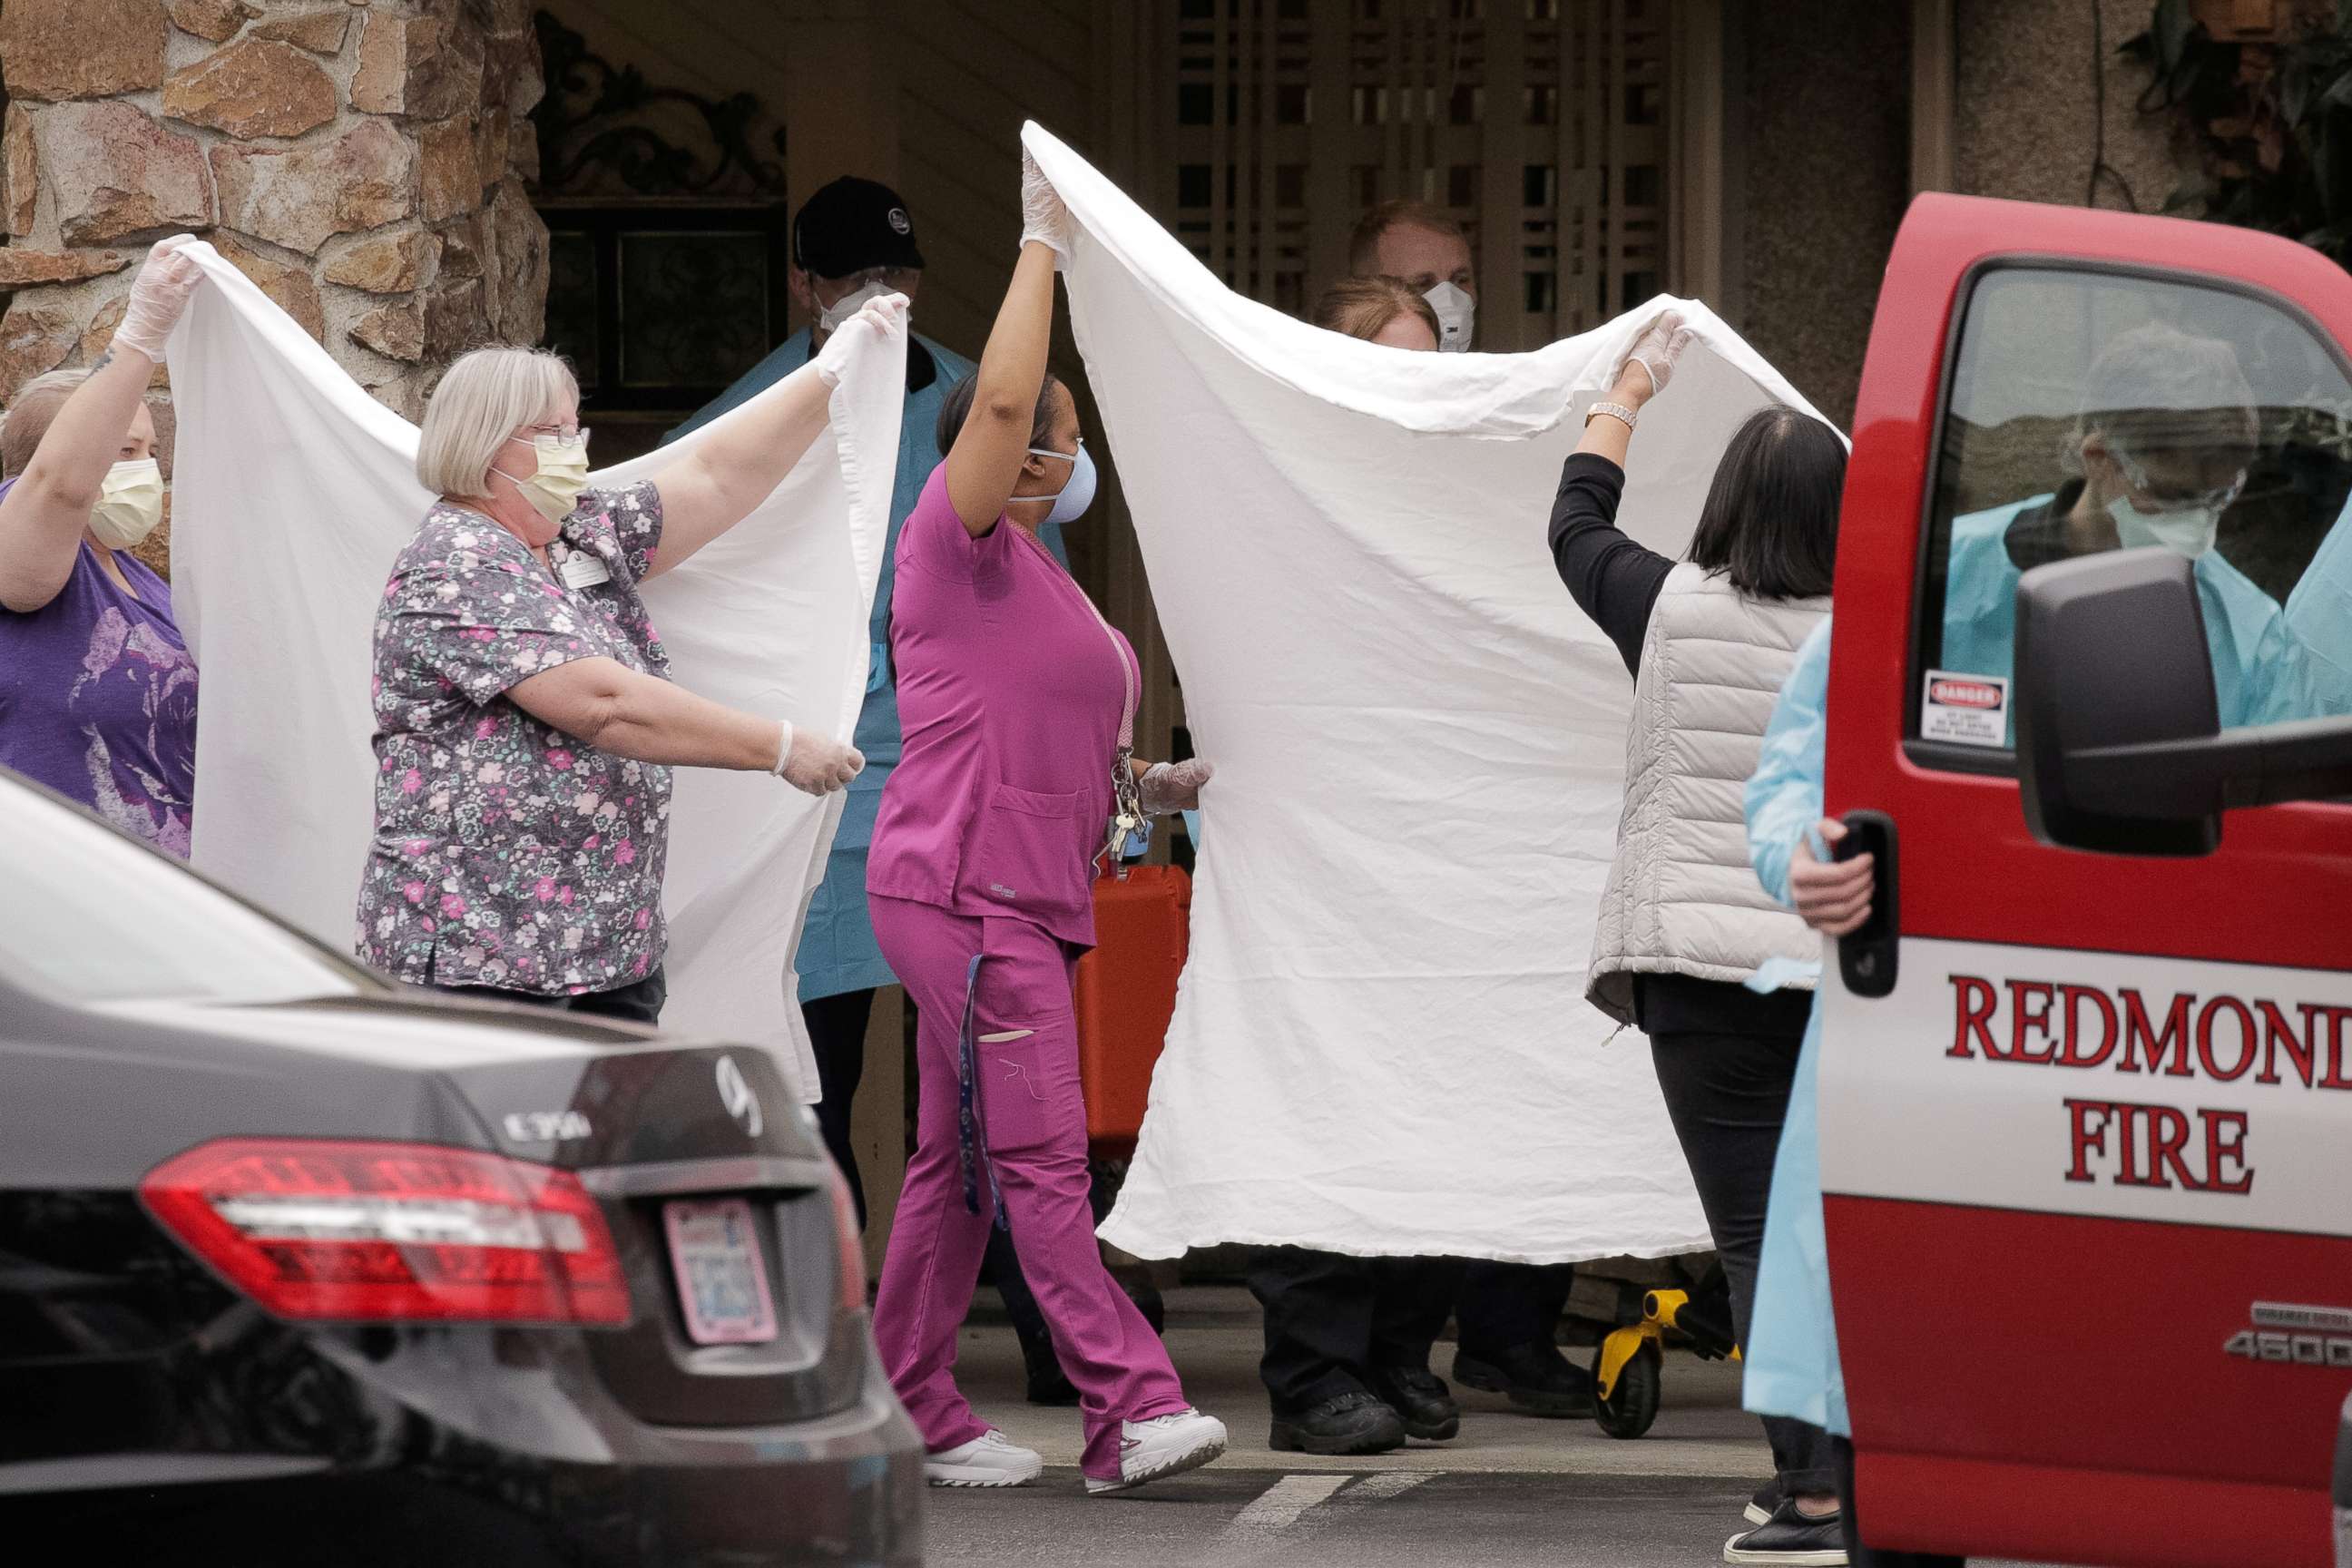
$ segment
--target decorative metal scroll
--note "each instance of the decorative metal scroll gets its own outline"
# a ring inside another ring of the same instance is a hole
[[[762,109],[758,97],[744,91],[716,100],[681,89],[654,86],[635,66],[615,65],[589,49],[586,39],[542,9],[533,16],[548,89],[530,114],[538,131],[541,160],[541,197],[614,194],[616,186],[644,196],[782,196],[784,131],[777,129],[768,138],[772,159],[755,145],[753,127]],[[672,136],[698,127],[702,146],[682,144]]]

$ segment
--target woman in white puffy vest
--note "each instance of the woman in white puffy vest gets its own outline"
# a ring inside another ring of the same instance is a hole
[[[1758,995],[1742,984],[1770,959],[1817,957],[1818,939],[1765,894],[1748,863],[1741,800],[1779,690],[1806,635],[1827,615],[1846,447],[1829,425],[1785,406],[1758,412],[1736,432],[1717,471],[1685,562],[1652,552],[1615,526],[1629,446],[1643,406],[1665,388],[1690,336],[1669,313],[1639,338],[1607,396],[1590,410],[1580,447],[1566,461],[1548,533],[1559,572],[1579,605],[1617,646],[1635,683],[1619,846],[1600,910],[1587,998],[1605,1012],[1650,1034],[1654,1068],[1730,1283],[1737,1332],[1748,1333],[1772,1167],[1811,999],[1799,989]],[[1736,1563],[1840,1562],[1834,1462],[1824,1433],[1801,1422],[1766,1418],[1778,1474],[1748,1510],[1754,1528],[1730,1542],[1725,1560]]]

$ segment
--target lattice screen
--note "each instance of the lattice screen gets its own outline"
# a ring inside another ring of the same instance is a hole
[[[1180,237],[1234,287],[1286,310],[1302,311],[1323,285],[1344,273],[1346,236],[1360,211],[1385,196],[1410,195],[1446,205],[1470,232],[1479,259],[1481,348],[1528,348],[1604,320],[1664,286],[1667,268],[1667,89],[1671,0],[1152,0],[1155,37],[1169,42],[1160,79],[1149,84],[1171,177],[1150,181]]]

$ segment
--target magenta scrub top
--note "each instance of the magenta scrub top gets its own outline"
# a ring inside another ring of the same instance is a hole
[[[971,916],[1024,918],[1067,943],[1092,945],[1091,858],[1103,843],[1114,805],[1112,767],[1124,725],[1130,725],[1140,677],[1131,647],[1098,614],[1082,588],[1035,539],[1002,517],[988,534],[971,536],[949,500],[943,463],[933,470],[897,542],[890,641],[897,676],[904,753],[883,793],[866,879],[869,893],[919,901]]]

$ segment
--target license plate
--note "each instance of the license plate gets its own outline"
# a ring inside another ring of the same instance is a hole
[[[753,1211],[745,1199],[672,1201],[665,1205],[665,1221],[674,1271],[688,1334],[696,1343],[708,1344],[768,1342],[777,1338],[777,1324]]]

